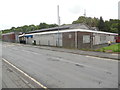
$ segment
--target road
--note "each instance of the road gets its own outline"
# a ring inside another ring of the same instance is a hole
[[[36,48],[31,46],[26,46],[18,44],[4,43],[3,42],[2,48],[3,52],[2,54],[3,58],[7,60],[25,72],[41,83],[49,88],[118,88],[118,62],[117,60],[107,59],[100,58],[82,55],[75,54],[63,52],[47,50],[43,49]]]

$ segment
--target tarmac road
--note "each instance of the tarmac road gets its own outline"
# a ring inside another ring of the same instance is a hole
[[[100,58],[82,55],[75,54],[63,52],[47,50],[45,49],[40,49],[30,46],[29,47],[18,44],[4,43],[2,48],[3,52],[3,58],[7,60],[18,67],[19,68],[24,71],[31,76],[41,83],[49,88],[118,88],[118,62],[117,60],[107,59]]]

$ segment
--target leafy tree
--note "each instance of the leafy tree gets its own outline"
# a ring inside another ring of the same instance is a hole
[[[96,27],[98,23],[99,19],[98,19],[94,17],[95,18],[81,16],[78,18],[78,20],[72,22],[72,24],[83,23],[84,23],[91,27]]]
[[[39,29],[49,28],[49,26],[45,23],[40,23],[39,25]]]
[[[118,29],[119,23],[118,21],[120,20],[114,19],[110,19],[109,21],[105,21],[105,29],[107,32],[111,32],[118,33]]]
[[[49,28],[56,27],[59,25],[55,24],[51,24],[50,23]]]
[[[20,27],[14,28],[16,27],[12,27],[11,29],[2,30],[2,33],[17,32],[21,32],[25,33],[31,31],[42,29],[46,28],[50,28],[58,26],[57,24],[51,24],[41,23],[38,25],[32,25],[34,24],[30,25],[25,25]]]
[[[104,31],[105,31],[105,23],[102,17],[101,16],[98,24],[98,26],[99,30]]]
[[[118,20],[118,33],[120,37],[120,20]]]

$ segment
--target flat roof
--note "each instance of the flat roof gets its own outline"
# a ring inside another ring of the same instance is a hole
[[[115,35],[119,35],[116,33],[104,32],[100,31],[96,31],[83,29],[68,29],[64,30],[60,30],[59,33],[70,32],[88,32],[93,33],[104,34]],[[45,32],[33,33],[20,35],[18,36],[20,37],[28,35],[36,35],[49,34],[54,34],[59,32],[57,31],[48,31],[50,32]]]
[[[4,35],[15,34],[15,32],[10,32],[8,33],[1,34]]]

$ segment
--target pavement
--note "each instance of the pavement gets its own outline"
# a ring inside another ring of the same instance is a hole
[[[7,64],[3,61],[2,64],[2,88],[34,88],[34,86],[33,86],[22,77],[20,76],[22,75],[18,74],[15,70],[12,69],[14,68],[12,68]]]
[[[49,88],[117,88],[118,86],[118,61],[114,59],[103,58],[95,57],[87,55],[83,55],[71,53],[63,51],[53,50],[52,46],[47,49],[42,48],[42,49],[38,46],[25,45],[8,43],[3,43],[3,58],[5,59],[16,66],[20,69],[24,71],[29,75],[31,76],[36,80],[44,85]],[[63,48],[59,48],[59,49],[64,50]],[[50,48],[52,48],[52,50],[48,49]]]
[[[30,45],[24,44],[24,46],[36,47],[36,48],[50,50],[55,51],[64,52],[76,54],[85,55],[97,57],[104,58],[112,59],[116,60],[120,60],[120,58],[119,54],[113,53],[97,52],[98,51],[86,51],[75,49],[69,49],[57,47],[41,46]]]

